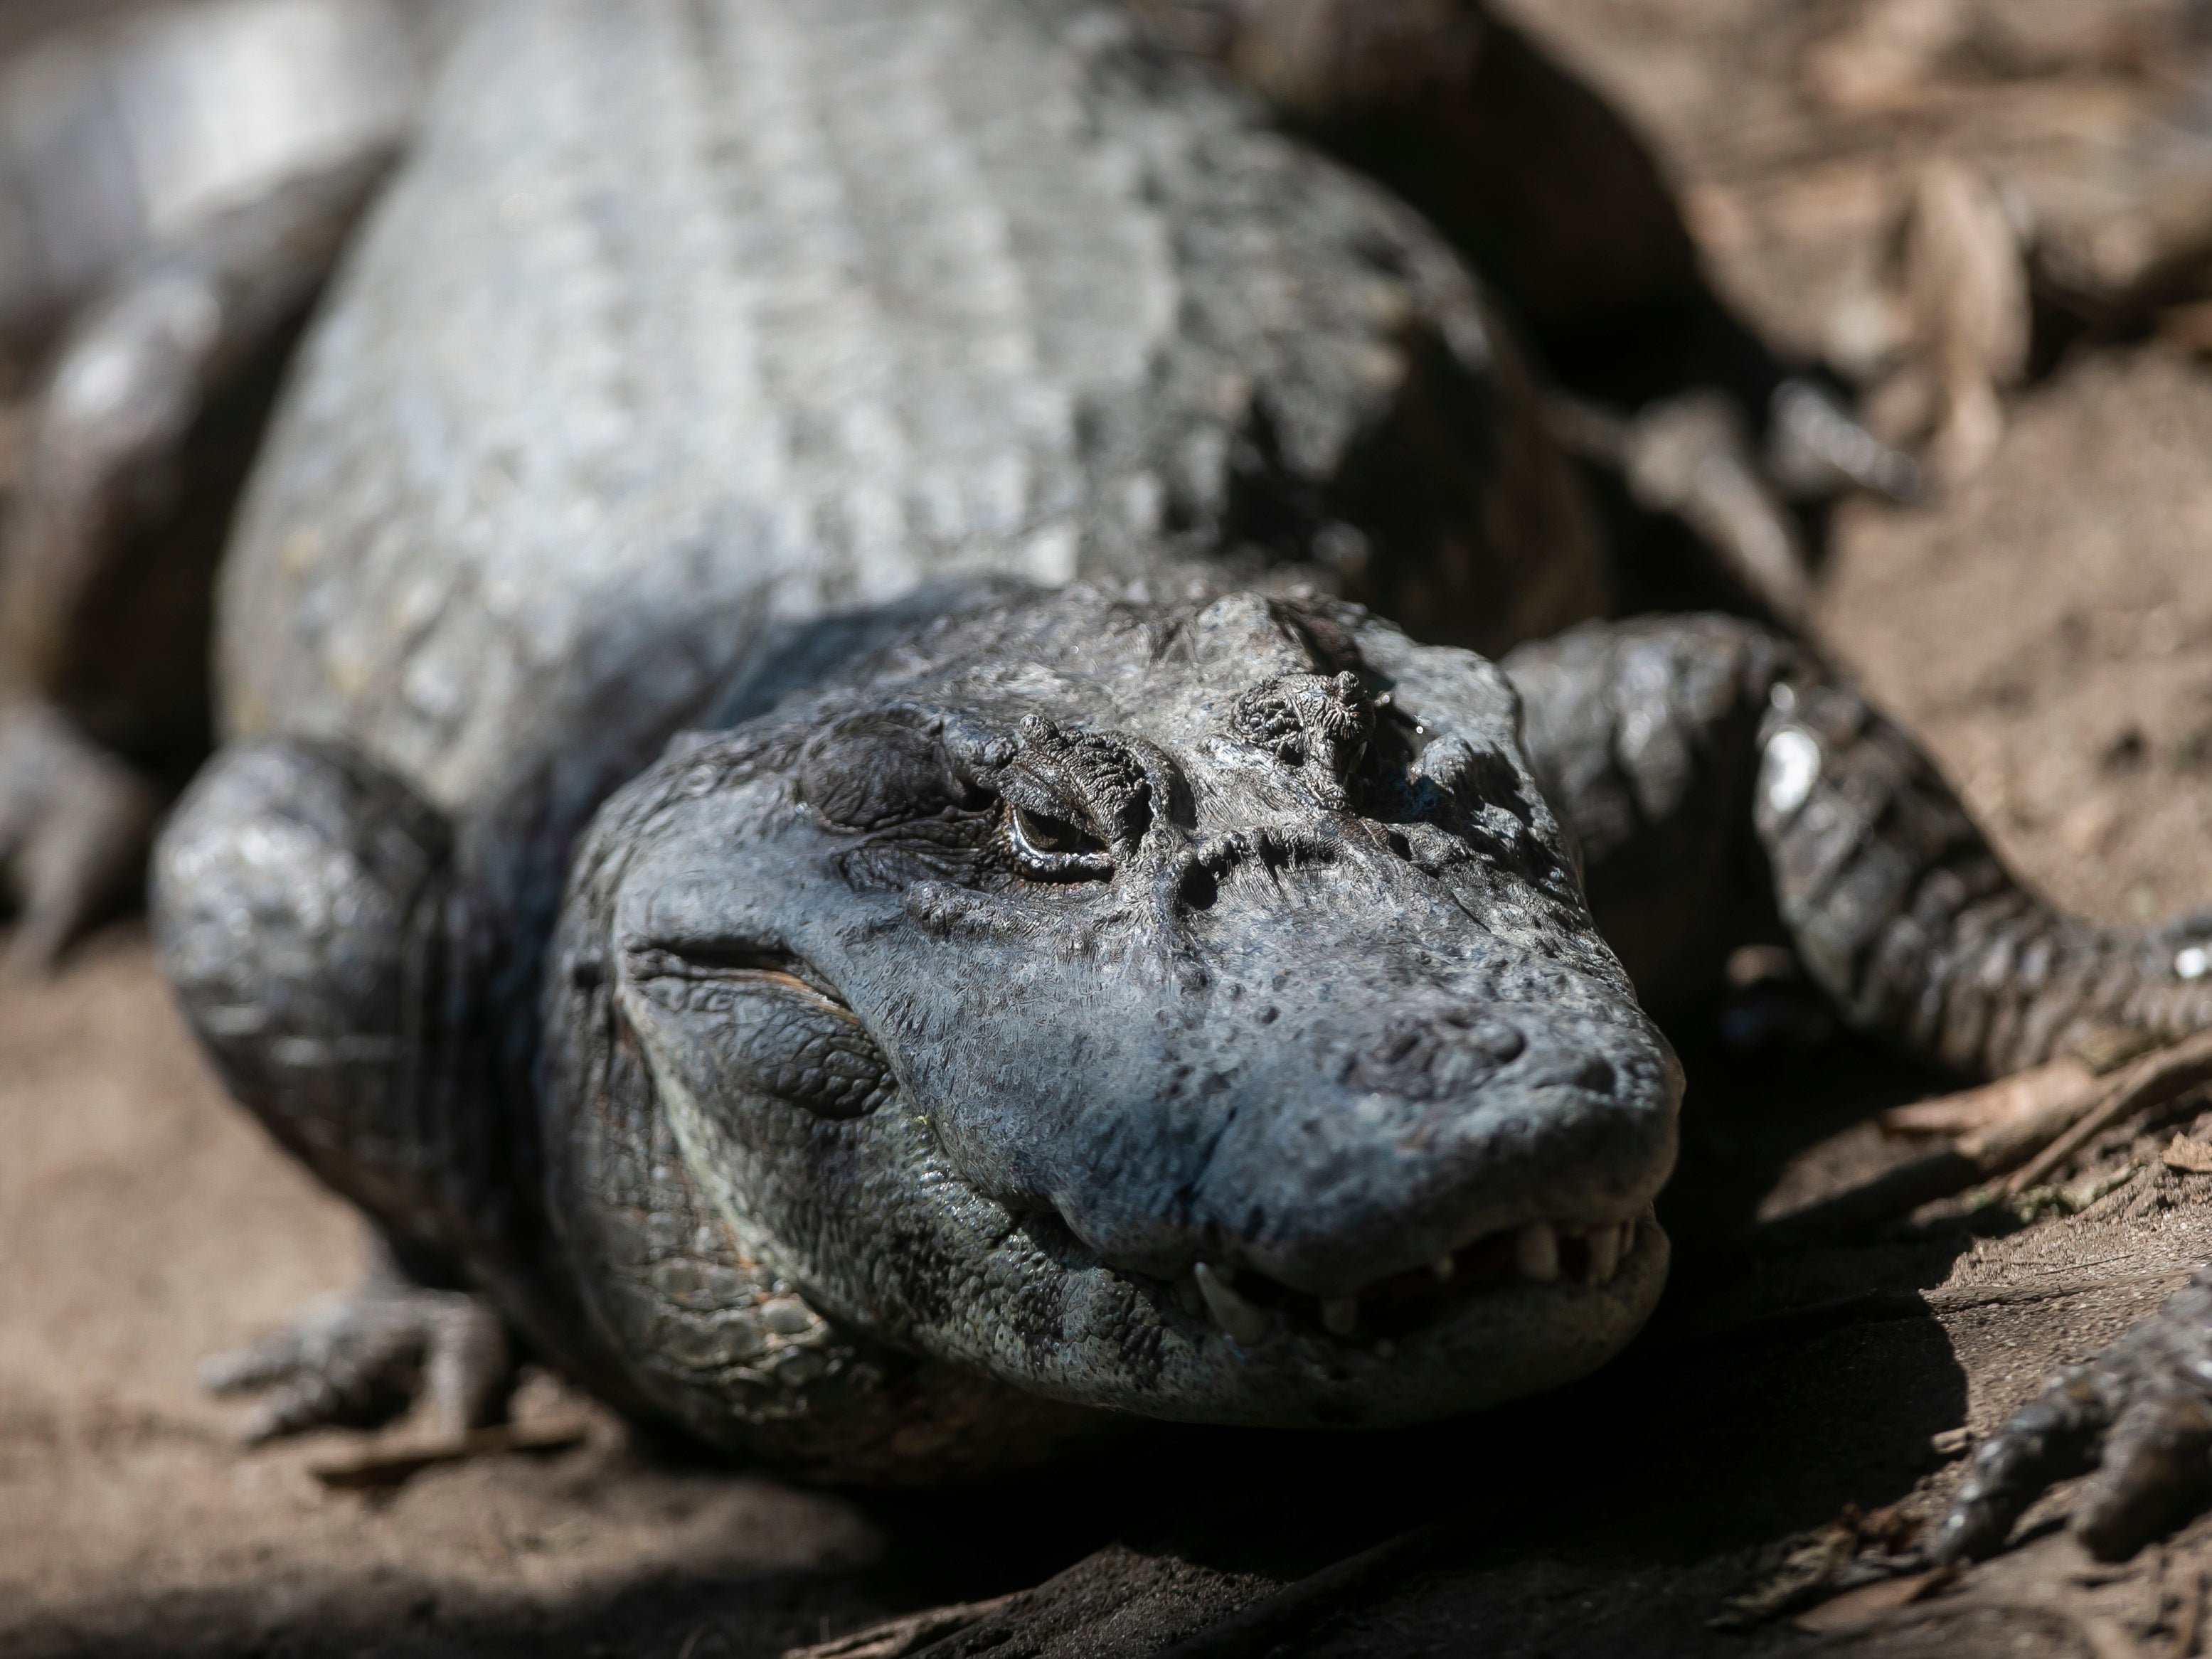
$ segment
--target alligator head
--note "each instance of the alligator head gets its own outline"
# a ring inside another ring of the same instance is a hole
[[[1667,1247],[1648,1210],[1673,1158],[1680,1070],[1587,914],[1568,842],[1529,774],[1514,693],[1491,663],[1465,652],[1421,647],[1352,607],[1241,595],[1170,606],[1119,602],[1081,588],[1024,598],[935,625],[846,677],[729,732],[688,738],[605,807],[580,853],[551,963],[546,1106],[554,1145],[581,1119],[665,1121],[693,1180],[751,1260],[771,1264],[824,1314],[895,1344],[1066,1401],[1174,1419],[1273,1425],[1377,1425],[1429,1419],[1556,1384],[1598,1365],[1632,1336],[1658,1294]]]

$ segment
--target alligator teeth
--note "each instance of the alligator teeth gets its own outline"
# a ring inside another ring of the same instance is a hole
[[[1213,1316],[1227,1335],[1241,1345],[1251,1346],[1264,1339],[1271,1327],[1267,1312],[1243,1299],[1231,1286],[1231,1269],[1213,1267],[1201,1261],[1194,1270],[1198,1287]]]
[[[1588,1231],[1586,1241],[1588,1257],[1587,1282],[1593,1285],[1602,1285],[1610,1282],[1614,1274],[1619,1262],[1620,1236],[1616,1224],[1606,1224]]]
[[[1632,1218],[1620,1224],[1620,1255],[1624,1261],[1635,1252],[1638,1223]]]
[[[1195,1317],[1204,1312],[1206,1305],[1195,1279],[1188,1276],[1176,1279],[1174,1283],[1174,1293],[1183,1312]]]
[[[1453,1256],[1448,1254],[1439,1257],[1431,1263],[1430,1271],[1438,1283],[1448,1283],[1453,1277],[1455,1271],[1455,1262]]]
[[[1548,1222],[1536,1222],[1522,1228],[1515,1237],[1516,1263],[1522,1278],[1537,1283],[1554,1283],[1559,1276],[1558,1238],[1554,1227]]]
[[[1353,1334],[1358,1324],[1358,1304],[1357,1296],[1334,1298],[1322,1298],[1321,1302],[1321,1319],[1325,1328],[1337,1337],[1348,1337]]]

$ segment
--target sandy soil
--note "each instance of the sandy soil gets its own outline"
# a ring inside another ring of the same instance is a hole
[[[1774,1623],[1747,1635],[1708,1629],[1724,1601],[1771,1569],[1778,1542],[1833,1520],[1846,1503],[1932,1515],[1959,1472],[1929,1437],[1998,1422],[2051,1367],[2106,1342],[2212,1253],[2212,1179],[2148,1167],[2084,1213],[2005,1233],[1942,1231],[1796,1261],[1751,1282],[1694,1272],[1642,1353],[1569,1395],[1425,1437],[1324,1443],[1161,1437],[1117,1468],[1079,1470],[1033,1488],[897,1504],[801,1492],[757,1475],[671,1460],[546,1379],[526,1392],[526,1417],[589,1422],[581,1449],[432,1470],[382,1500],[325,1492],[309,1468],[359,1442],[337,1434],[246,1453],[232,1438],[240,1413],[198,1389],[195,1364],[350,1282],[359,1262],[351,1223],[220,1098],[178,1027],[134,927],[96,939],[52,985],[0,990],[0,1654],[775,1653],[894,1612],[1031,1585],[1116,1536],[1131,1548],[969,1634],[954,1650],[1010,1654],[1140,1653],[1410,1523],[1446,1515],[1442,1546],[1275,1637],[1283,1652],[1343,1654],[1834,1651],[2182,1654],[2212,1561],[2211,1524],[2115,1573],[2094,1569],[2047,1523],[2021,1550],[1916,1608],[1834,1617],[1825,1638]],[[2146,341],[2083,340],[2013,398],[1996,457],[1971,481],[1911,509],[1848,503],[1832,522],[1815,628],[1825,645],[1925,740],[2015,863],[2063,902],[2119,921],[2212,900],[2212,375],[2180,351]],[[1818,357],[1893,235],[1899,181],[1943,146],[2082,167],[2166,94],[2118,46],[1874,118],[1808,94],[1808,54],[1874,7],[1785,0],[1560,0],[1532,21],[1630,107],[1684,182],[1705,246],[1731,290],[1776,336]],[[1693,1055],[1703,1140],[1750,1204],[1789,1168],[1835,1169],[1869,1139],[1820,1140],[1837,1117],[1931,1085],[1844,1052]],[[2093,1156],[2112,1170],[2151,1159],[2158,1138],[2118,1136]],[[2096,10],[2125,41],[2158,7],[2115,3]],[[1837,1311],[1838,1294],[1893,1291]]]

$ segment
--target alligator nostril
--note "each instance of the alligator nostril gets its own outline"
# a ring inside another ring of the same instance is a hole
[[[1200,912],[1212,908],[1218,897],[1218,882],[1214,874],[1203,864],[1194,859],[1187,864],[1178,884],[1176,898],[1183,908],[1193,912]]]
[[[1574,1085],[1596,1094],[1609,1094],[1613,1091],[1617,1080],[1615,1069],[1611,1062],[1601,1056],[1586,1056],[1577,1066],[1571,1079]]]
[[[1345,1084],[1429,1098],[1440,1098],[1475,1086],[1522,1054],[1528,1042],[1521,1030],[1494,1018],[1460,1008],[1401,1018],[1346,1062],[1340,1076]]]
[[[1498,1021],[1484,1021],[1471,1029],[1468,1046],[1478,1048],[1492,1061],[1502,1065],[1518,1058],[1526,1048],[1526,1037],[1519,1030]]]

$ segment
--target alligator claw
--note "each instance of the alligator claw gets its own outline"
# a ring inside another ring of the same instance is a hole
[[[120,762],[90,743],[62,714],[33,702],[0,711],[0,870],[19,908],[17,926],[6,951],[6,965],[16,973],[45,973],[70,939],[124,889],[142,866],[156,808],[152,787]]]
[[[2094,1468],[2071,1519],[2071,1528],[2087,1551],[2102,1560],[2122,1560],[2212,1498],[2212,1268],[2202,1269],[2155,1314],[2088,1362],[2063,1370],[1978,1450],[1964,1483],[1938,1532],[1934,1550],[1940,1562],[1982,1559],[1998,1553],[2021,1512],[2054,1481]]]
[[[375,1426],[404,1413],[417,1398],[426,1399],[437,1437],[450,1441],[490,1419],[503,1402],[513,1365],[500,1319],[481,1298],[465,1292],[421,1289],[374,1278],[353,1296],[318,1304],[291,1326],[250,1348],[212,1358],[202,1367],[202,1382],[217,1395],[264,1391],[267,1396],[243,1432],[249,1445],[322,1426]]]

